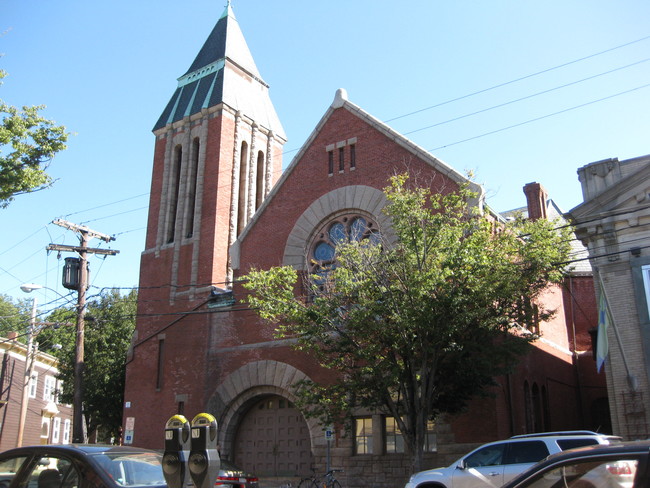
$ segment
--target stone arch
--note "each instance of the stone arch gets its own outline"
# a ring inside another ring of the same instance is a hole
[[[246,364],[229,375],[215,390],[208,402],[208,411],[216,414],[219,423],[218,438],[221,454],[226,458],[231,458],[237,429],[243,417],[254,403],[266,396],[278,395],[292,402],[297,400],[292,387],[297,381],[309,378],[306,374],[289,364],[271,360],[263,360]],[[316,444],[320,444],[323,434],[317,420],[305,418],[309,431],[312,454]]]
[[[383,192],[375,188],[363,185],[352,185],[335,189],[315,200],[303,213],[297,220],[287,240],[283,258],[283,265],[289,265],[299,270],[305,270],[306,247],[315,229],[320,228],[324,221],[334,214],[346,211],[362,210],[374,216],[382,234],[390,242],[394,242],[394,235],[389,218],[382,213],[382,209],[386,206],[387,200]]]

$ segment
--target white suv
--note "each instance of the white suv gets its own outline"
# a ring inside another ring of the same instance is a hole
[[[549,455],[569,449],[596,444],[609,444],[622,441],[620,437],[610,436],[587,431],[567,431],[520,435],[508,439],[483,445],[458,460],[448,467],[423,471],[413,474],[405,488],[484,488],[487,486],[499,487]]]

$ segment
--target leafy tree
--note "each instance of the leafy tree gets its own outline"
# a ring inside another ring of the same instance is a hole
[[[7,337],[10,332],[18,332],[17,341],[26,342],[26,332],[28,328],[30,320],[30,314],[26,307],[27,307],[26,301],[19,301],[16,305],[9,296],[4,295],[0,295],[0,336]]]
[[[395,176],[386,190],[388,204],[385,211],[391,220],[397,243],[377,245],[377,239],[349,240],[338,245],[335,264],[305,279],[304,287],[310,291],[307,297],[295,296],[300,276],[291,266],[251,271],[244,286],[251,291],[247,301],[261,316],[275,324],[277,337],[294,337],[297,348],[312,354],[324,368],[337,372],[330,384],[301,383],[296,390],[306,414],[320,418],[324,422],[349,420],[354,407],[376,408],[396,419],[416,472],[421,468],[427,421],[436,419],[440,414],[461,412],[474,395],[487,393],[495,377],[509,371],[536,335],[530,332],[538,320],[548,320],[554,311],[544,309],[537,299],[550,284],[560,282],[564,276],[561,264],[568,254],[568,231],[554,231],[552,223],[544,220],[533,222],[520,219],[508,224],[494,223],[469,203],[476,197],[464,188],[455,193],[433,194],[426,188],[410,187],[407,176]]]
[[[55,154],[65,149],[68,136],[65,127],[56,125],[54,121],[44,118],[39,113],[45,106],[25,106],[21,109],[11,106],[0,99],[0,208],[5,208],[13,200],[14,196],[39,190],[49,187],[53,181],[46,171]],[[0,70],[0,81],[6,76],[6,72]]]
[[[84,361],[84,392],[82,401],[87,432],[98,431],[100,439],[105,440],[118,436],[122,418],[126,355],[135,326],[137,292],[133,291],[123,297],[118,290],[113,289],[94,300],[88,301],[85,324]],[[76,325],[76,309],[59,309],[49,316],[49,320],[60,324],[58,328],[50,327],[42,331],[38,338],[39,342],[58,343],[62,345],[61,349],[53,352],[60,360],[60,377],[63,381],[62,401],[73,403]]]

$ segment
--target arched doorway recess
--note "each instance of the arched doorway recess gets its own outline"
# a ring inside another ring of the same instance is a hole
[[[309,428],[300,411],[288,400],[281,396],[273,395],[258,399],[243,416],[236,433],[233,451],[235,464],[262,477],[295,476],[309,473],[312,462]]]

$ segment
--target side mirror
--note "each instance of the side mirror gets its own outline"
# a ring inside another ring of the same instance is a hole
[[[465,460],[460,460],[457,464],[456,468],[461,470],[465,470],[466,469],[466,465]]]

